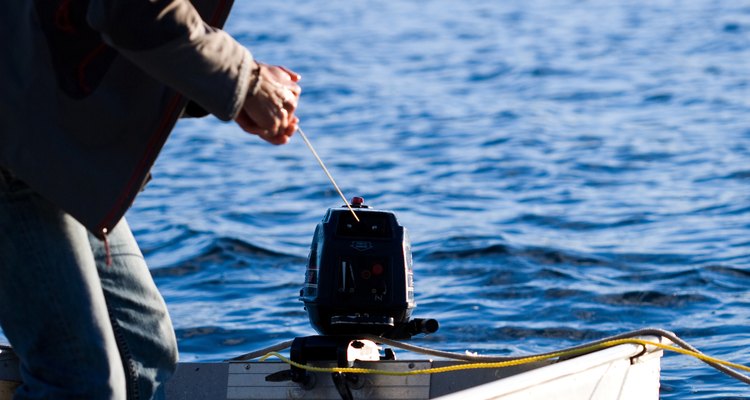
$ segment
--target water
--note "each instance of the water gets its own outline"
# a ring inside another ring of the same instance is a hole
[[[418,308],[414,316],[438,318],[441,330],[415,343],[446,350],[499,354],[523,354],[553,350],[646,326],[670,329],[706,353],[746,364],[750,363],[748,323],[750,313],[750,11],[747,1],[578,1],[570,0],[345,2],[337,1],[238,2],[226,28],[263,61],[287,65],[303,75],[299,113],[305,130],[347,195],[362,195],[373,207],[394,210],[413,238]],[[127,215],[174,317],[183,361],[216,361],[313,332],[297,296],[303,280],[305,259],[314,228],[327,209],[342,203],[299,137],[286,146],[274,147],[211,118],[180,122],[154,169],[155,178]],[[685,356],[667,355],[662,364],[662,399],[740,398],[749,396],[748,388]]]
[[[440,319],[440,332],[417,342],[445,350],[508,354],[548,351],[651,325],[671,330],[709,354],[748,364],[750,282],[750,3],[730,1],[533,1],[497,2],[462,1],[354,2],[337,1],[239,2],[227,28],[266,62],[286,65],[303,74],[303,94],[299,113],[306,131],[348,196],[362,195],[375,207],[394,210],[414,240],[418,315]],[[183,360],[219,360],[313,332],[297,297],[313,228],[327,209],[342,203],[299,138],[285,147],[272,147],[214,119],[181,122],[154,169],[155,179],[128,215],[173,314]],[[663,361],[662,398],[746,398],[747,388],[685,356],[668,355]]]

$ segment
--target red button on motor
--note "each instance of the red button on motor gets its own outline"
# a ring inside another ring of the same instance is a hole
[[[381,275],[384,271],[384,267],[381,264],[377,263],[372,265],[372,274],[375,276]]]

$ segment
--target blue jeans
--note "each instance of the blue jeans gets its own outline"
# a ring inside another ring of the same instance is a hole
[[[0,170],[0,325],[21,361],[22,386],[16,391],[15,399],[147,399],[164,397],[164,384],[174,370],[177,360],[177,348],[175,336],[164,301],[153,281],[144,259],[125,220],[121,221],[108,235],[112,265],[107,265],[105,243],[91,235],[82,225],[5,171]]]

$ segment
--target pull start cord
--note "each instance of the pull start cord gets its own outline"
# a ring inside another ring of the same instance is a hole
[[[305,143],[312,153],[333,185],[337,192],[344,202],[347,207],[354,217],[357,222],[361,222],[346,198],[332,176],[326,167],[309,140],[299,125],[298,124],[297,130]]]

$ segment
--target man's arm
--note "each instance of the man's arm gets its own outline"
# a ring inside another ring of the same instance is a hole
[[[252,69],[258,68],[249,51],[225,32],[207,25],[190,2],[186,0],[90,0],[87,18],[90,25],[102,34],[103,40],[151,76],[176,90],[197,103],[220,119],[227,121],[237,117],[246,98]]]

